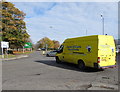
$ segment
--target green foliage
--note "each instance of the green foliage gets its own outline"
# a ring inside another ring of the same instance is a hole
[[[39,49],[40,48],[46,48],[46,44],[47,46],[47,48],[53,48],[53,43],[49,38],[45,37],[43,38],[39,41],[37,42],[40,43]]]
[[[0,9],[0,12],[2,12],[2,17],[1,15],[0,21],[2,25],[2,27],[0,27],[0,30],[2,30],[2,40],[4,41],[8,41],[10,43],[10,47],[13,48],[18,48],[23,46],[26,41],[29,37],[28,33],[26,31],[26,25],[24,21],[23,20],[25,17],[25,13],[24,13],[14,6],[15,5],[10,2],[0,2],[1,5],[2,3],[2,9]]]
[[[58,49],[60,45],[59,41],[53,40],[54,45],[54,49]]]
[[[39,48],[46,48],[46,44],[47,44],[47,48],[50,49],[58,49],[58,48],[60,45],[58,41],[52,40],[47,37],[42,38],[40,41],[36,42],[39,43],[38,49]]]

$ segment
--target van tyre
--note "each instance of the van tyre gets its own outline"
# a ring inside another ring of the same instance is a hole
[[[85,68],[85,63],[81,60],[79,61],[78,62],[78,67],[80,70],[84,70]]]
[[[56,59],[56,63],[59,63],[57,64],[61,63],[61,62],[57,56]]]

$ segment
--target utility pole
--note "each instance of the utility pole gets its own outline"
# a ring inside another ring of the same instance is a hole
[[[104,34],[104,18],[102,14],[101,13],[102,25],[103,29],[102,27],[103,32],[103,36]]]

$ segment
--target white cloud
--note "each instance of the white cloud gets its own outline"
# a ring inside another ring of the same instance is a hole
[[[120,0],[8,0],[6,1],[13,2],[118,2]]]
[[[117,7],[117,3],[89,3],[85,2],[83,3],[19,3],[17,4],[15,3],[17,7],[18,7],[22,10],[28,14],[26,19],[25,20],[27,24],[28,32],[30,33],[31,37],[33,40],[33,42],[35,42],[46,36],[52,39],[53,40],[57,40],[61,42],[62,43],[66,38],[82,36],[86,35],[86,29],[88,34],[89,35],[102,34],[102,22],[100,16],[101,12],[102,13],[105,19],[105,33],[112,35],[116,38],[118,33],[117,30],[117,14],[118,16]],[[40,11],[43,10],[43,12]]]

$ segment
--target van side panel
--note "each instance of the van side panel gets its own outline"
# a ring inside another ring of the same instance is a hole
[[[64,42],[64,54],[63,52],[64,56],[64,61],[71,63],[78,64],[78,60],[83,60],[86,66],[93,67],[94,67],[94,63],[98,62],[97,61],[98,53],[98,36],[92,36],[94,37],[89,37],[77,38],[69,39]],[[89,52],[88,50],[89,46],[91,50]]]

